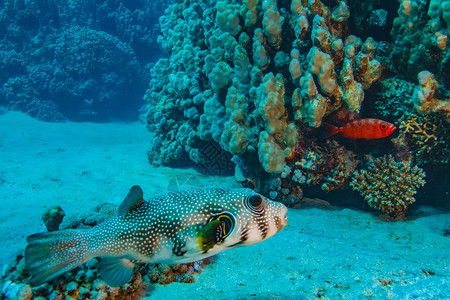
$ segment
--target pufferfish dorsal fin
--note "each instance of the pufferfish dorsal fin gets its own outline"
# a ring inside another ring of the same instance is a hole
[[[201,250],[205,253],[212,248],[217,244],[223,243],[227,236],[230,234],[234,227],[235,222],[233,217],[227,213],[223,213],[223,214],[216,216],[202,228],[198,231],[197,238],[198,245]]]
[[[144,201],[143,198],[143,192],[141,188],[137,185],[134,185],[130,190],[128,194],[120,206],[118,212],[118,216],[120,216],[124,215],[130,211],[131,211],[137,207]]]

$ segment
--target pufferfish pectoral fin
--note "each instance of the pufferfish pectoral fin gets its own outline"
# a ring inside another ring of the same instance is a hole
[[[234,228],[235,223],[234,219],[231,215],[227,213],[223,213],[223,214],[216,216],[202,228],[198,230],[197,239],[198,247],[205,253],[212,248],[217,244],[223,243],[224,241]]]
[[[129,259],[121,257],[102,257],[99,265],[99,269],[101,277],[106,283],[112,287],[117,287],[122,286],[126,283],[131,280],[133,276],[134,264]]]
[[[143,192],[141,188],[139,186],[135,185],[130,190],[128,194],[120,206],[118,211],[118,215],[121,216],[134,209],[140,205],[144,200],[143,199]]]

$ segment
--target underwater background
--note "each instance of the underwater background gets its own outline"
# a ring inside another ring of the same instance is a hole
[[[187,297],[205,299],[450,299],[450,174],[448,170],[450,155],[450,57],[447,39],[450,22],[450,0],[357,1],[317,0],[108,0],[4,0],[0,2],[0,193],[1,299],[178,299]],[[100,278],[97,258],[39,286],[31,286],[24,256],[27,239],[33,233],[73,228],[91,228],[114,215],[132,185],[141,185],[145,199],[166,193],[212,187],[231,188],[246,187],[289,207],[287,226],[267,241],[248,247],[234,248],[208,259],[180,265],[139,264],[131,281],[122,287],[111,288]]]

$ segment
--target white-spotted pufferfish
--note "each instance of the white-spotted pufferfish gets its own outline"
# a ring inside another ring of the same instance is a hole
[[[112,286],[122,286],[133,277],[133,261],[140,261],[152,263],[162,262],[172,264],[194,262],[235,247],[256,244],[278,233],[287,223],[287,209],[283,204],[272,201],[249,189],[206,189],[172,193],[145,201],[140,186],[133,186],[118,210],[118,215],[90,229],[72,229],[31,235],[27,240],[28,244],[25,253],[26,266],[31,276],[31,284],[36,285],[42,283],[74,268],[95,257],[102,257],[99,267],[100,273],[105,282]]]

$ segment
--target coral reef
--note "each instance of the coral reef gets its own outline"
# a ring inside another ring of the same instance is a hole
[[[12,281],[8,281],[3,284],[2,290],[2,294],[5,299],[13,299],[28,300],[32,299],[33,295],[33,293],[30,285],[17,283],[13,283]]]
[[[203,267],[209,263],[214,259],[208,258],[200,261],[184,264],[173,265],[161,264],[147,264],[146,266],[147,270],[142,270],[148,277],[151,283],[157,283],[162,285],[169,284],[174,282],[187,283],[191,283],[195,281],[193,274],[199,273]]]
[[[187,264],[172,265],[162,264],[152,264],[138,263],[132,281],[121,287],[110,287],[102,280],[97,269],[100,258],[95,258],[55,279],[35,287],[30,286],[27,272],[23,255],[18,255],[15,260],[5,267],[1,276],[1,295],[2,299],[44,299],[140,299],[146,295],[151,284],[169,284],[173,282],[193,283],[194,279],[193,275],[200,272],[213,259],[211,258]],[[88,228],[95,226],[117,213],[117,207],[111,204],[100,204],[91,212],[79,215],[69,215],[61,222],[64,211],[59,207],[50,208],[44,212],[43,219],[46,224],[51,223],[53,227],[57,227],[61,223],[61,229]]]
[[[431,115],[411,115],[400,120],[400,126],[399,124],[400,133],[399,138],[408,150],[412,152],[415,159],[418,164],[445,164],[449,163],[450,153],[450,124],[442,116],[435,114]]]
[[[399,7],[399,1],[381,0],[377,0],[375,1],[348,1],[349,8],[351,13],[349,20],[350,27],[354,30],[357,35],[365,38],[369,36],[369,35],[376,39],[386,39],[392,28],[393,19],[398,16],[397,11]]]
[[[384,80],[379,83],[380,88],[376,95],[375,108],[376,114],[386,118],[390,118],[395,122],[399,129],[399,136],[393,140],[397,153],[399,159],[407,161],[415,159],[415,162],[421,165],[428,164],[446,164],[449,160],[450,150],[449,146],[450,114],[450,100],[444,100],[449,95],[435,79],[433,74],[428,71],[421,71],[418,75],[418,79],[419,85],[415,85],[399,78],[392,78]]]
[[[275,1],[243,1],[237,0],[187,1],[171,4],[160,20],[162,31],[158,41],[168,57],[160,59],[150,71],[151,79],[145,98],[147,102],[147,127],[154,134],[149,159],[152,164],[177,165],[189,158],[198,165],[207,166],[214,162],[214,157],[229,156],[235,164],[236,180],[290,206],[296,206],[301,201],[305,187],[320,186],[323,191],[345,188],[362,154],[383,155],[396,153],[401,162],[409,162],[414,159],[417,164],[444,163],[448,154],[446,137],[448,113],[448,88],[447,5],[445,1],[431,1],[429,6],[418,0],[394,2],[390,1]],[[401,134],[392,136],[394,143],[380,141],[363,147],[351,147],[339,137],[333,137],[337,142],[328,142],[321,139],[320,127],[324,121],[340,124],[361,117],[376,117],[396,124]],[[421,121],[412,132],[404,126],[416,117]],[[215,156],[204,157],[204,147],[216,149]]]
[[[423,113],[427,114],[432,113],[439,112],[443,114],[447,117],[449,123],[450,121],[450,97],[445,100],[441,100],[437,97],[437,93],[438,83],[435,79],[433,74],[427,71],[421,71],[418,75],[419,86],[415,89],[412,100],[414,103],[416,109],[419,113]]]
[[[396,77],[397,78],[389,78],[379,82],[377,91],[375,98],[374,108],[375,114],[381,118],[393,118],[393,121],[398,120],[407,115],[413,114],[415,111],[413,100],[413,95],[415,88],[415,84]]]
[[[357,166],[356,158],[352,152],[347,150],[334,141],[326,141],[325,145],[320,146],[311,141],[304,145],[298,144],[294,149],[293,153],[289,156],[288,160],[292,165],[293,177],[291,181],[308,185],[317,185],[321,184],[321,189],[327,192],[344,187],[346,181]]]
[[[136,119],[147,80],[145,65],[160,56],[156,41],[158,30],[156,13],[169,4],[168,0],[148,1],[120,1],[116,0],[100,3],[93,0],[85,1],[76,0],[67,2],[50,0],[32,1],[7,0],[0,3],[0,79],[0,105],[10,109],[23,111],[39,119],[48,121],[79,120],[107,121],[111,118]]]
[[[400,220],[405,219],[408,205],[415,202],[414,196],[417,189],[425,184],[425,174],[423,170],[417,166],[412,166],[411,162],[396,162],[392,156],[388,155],[371,161],[367,170],[356,171],[350,184],[352,188],[360,193],[371,207],[382,212],[387,216],[396,220]]]
[[[407,1],[401,1],[398,10],[398,17],[394,19],[391,33],[391,37],[393,41],[390,68],[405,77],[412,81],[422,70],[427,70],[435,74],[438,81],[448,88],[450,85],[449,67],[450,59],[449,49],[447,45],[448,27],[450,22],[448,10],[449,6],[447,1],[439,0],[424,1],[416,0],[409,0]]]
[[[242,160],[241,156],[234,156],[232,161],[236,164],[235,173],[236,180],[244,185],[255,189],[267,195],[272,199],[281,202],[290,207],[295,207],[302,205],[303,195],[303,190],[308,187],[319,185],[322,191],[327,192],[345,188],[349,182],[351,175],[356,168],[358,162],[355,155],[350,151],[341,146],[335,141],[328,141],[320,144],[313,139],[304,136],[292,149],[280,174],[272,173],[265,173],[261,170],[253,166],[251,159]]]
[[[25,267],[25,260],[23,256],[17,256],[16,265],[8,266],[7,275],[3,276],[2,294],[5,299],[89,299],[139,299],[146,295],[150,283],[137,271],[132,280],[122,287],[111,287],[107,285],[100,279],[96,268],[98,263],[98,259],[92,259],[83,266],[76,269],[65,274],[63,279],[56,279],[36,287],[31,287],[27,282],[27,275]]]
[[[319,1],[282,1],[270,0],[259,3],[252,1],[217,1],[207,2],[187,1],[171,5],[160,19],[162,34],[158,40],[164,51],[171,57],[159,60],[151,70],[151,80],[145,98],[149,103],[147,114],[149,131],[155,132],[149,158],[153,164],[172,164],[187,156],[198,164],[205,164],[205,159],[199,155],[205,144],[216,143],[227,152],[245,157],[256,154],[265,172],[280,174],[284,169],[286,161],[297,141],[299,126],[320,127],[323,118],[341,107],[346,107],[353,112],[359,112],[364,98],[364,91],[380,78],[383,67],[377,57],[377,43],[370,37],[364,41],[350,34],[346,23],[350,13],[345,1],[334,1],[330,8]]]

